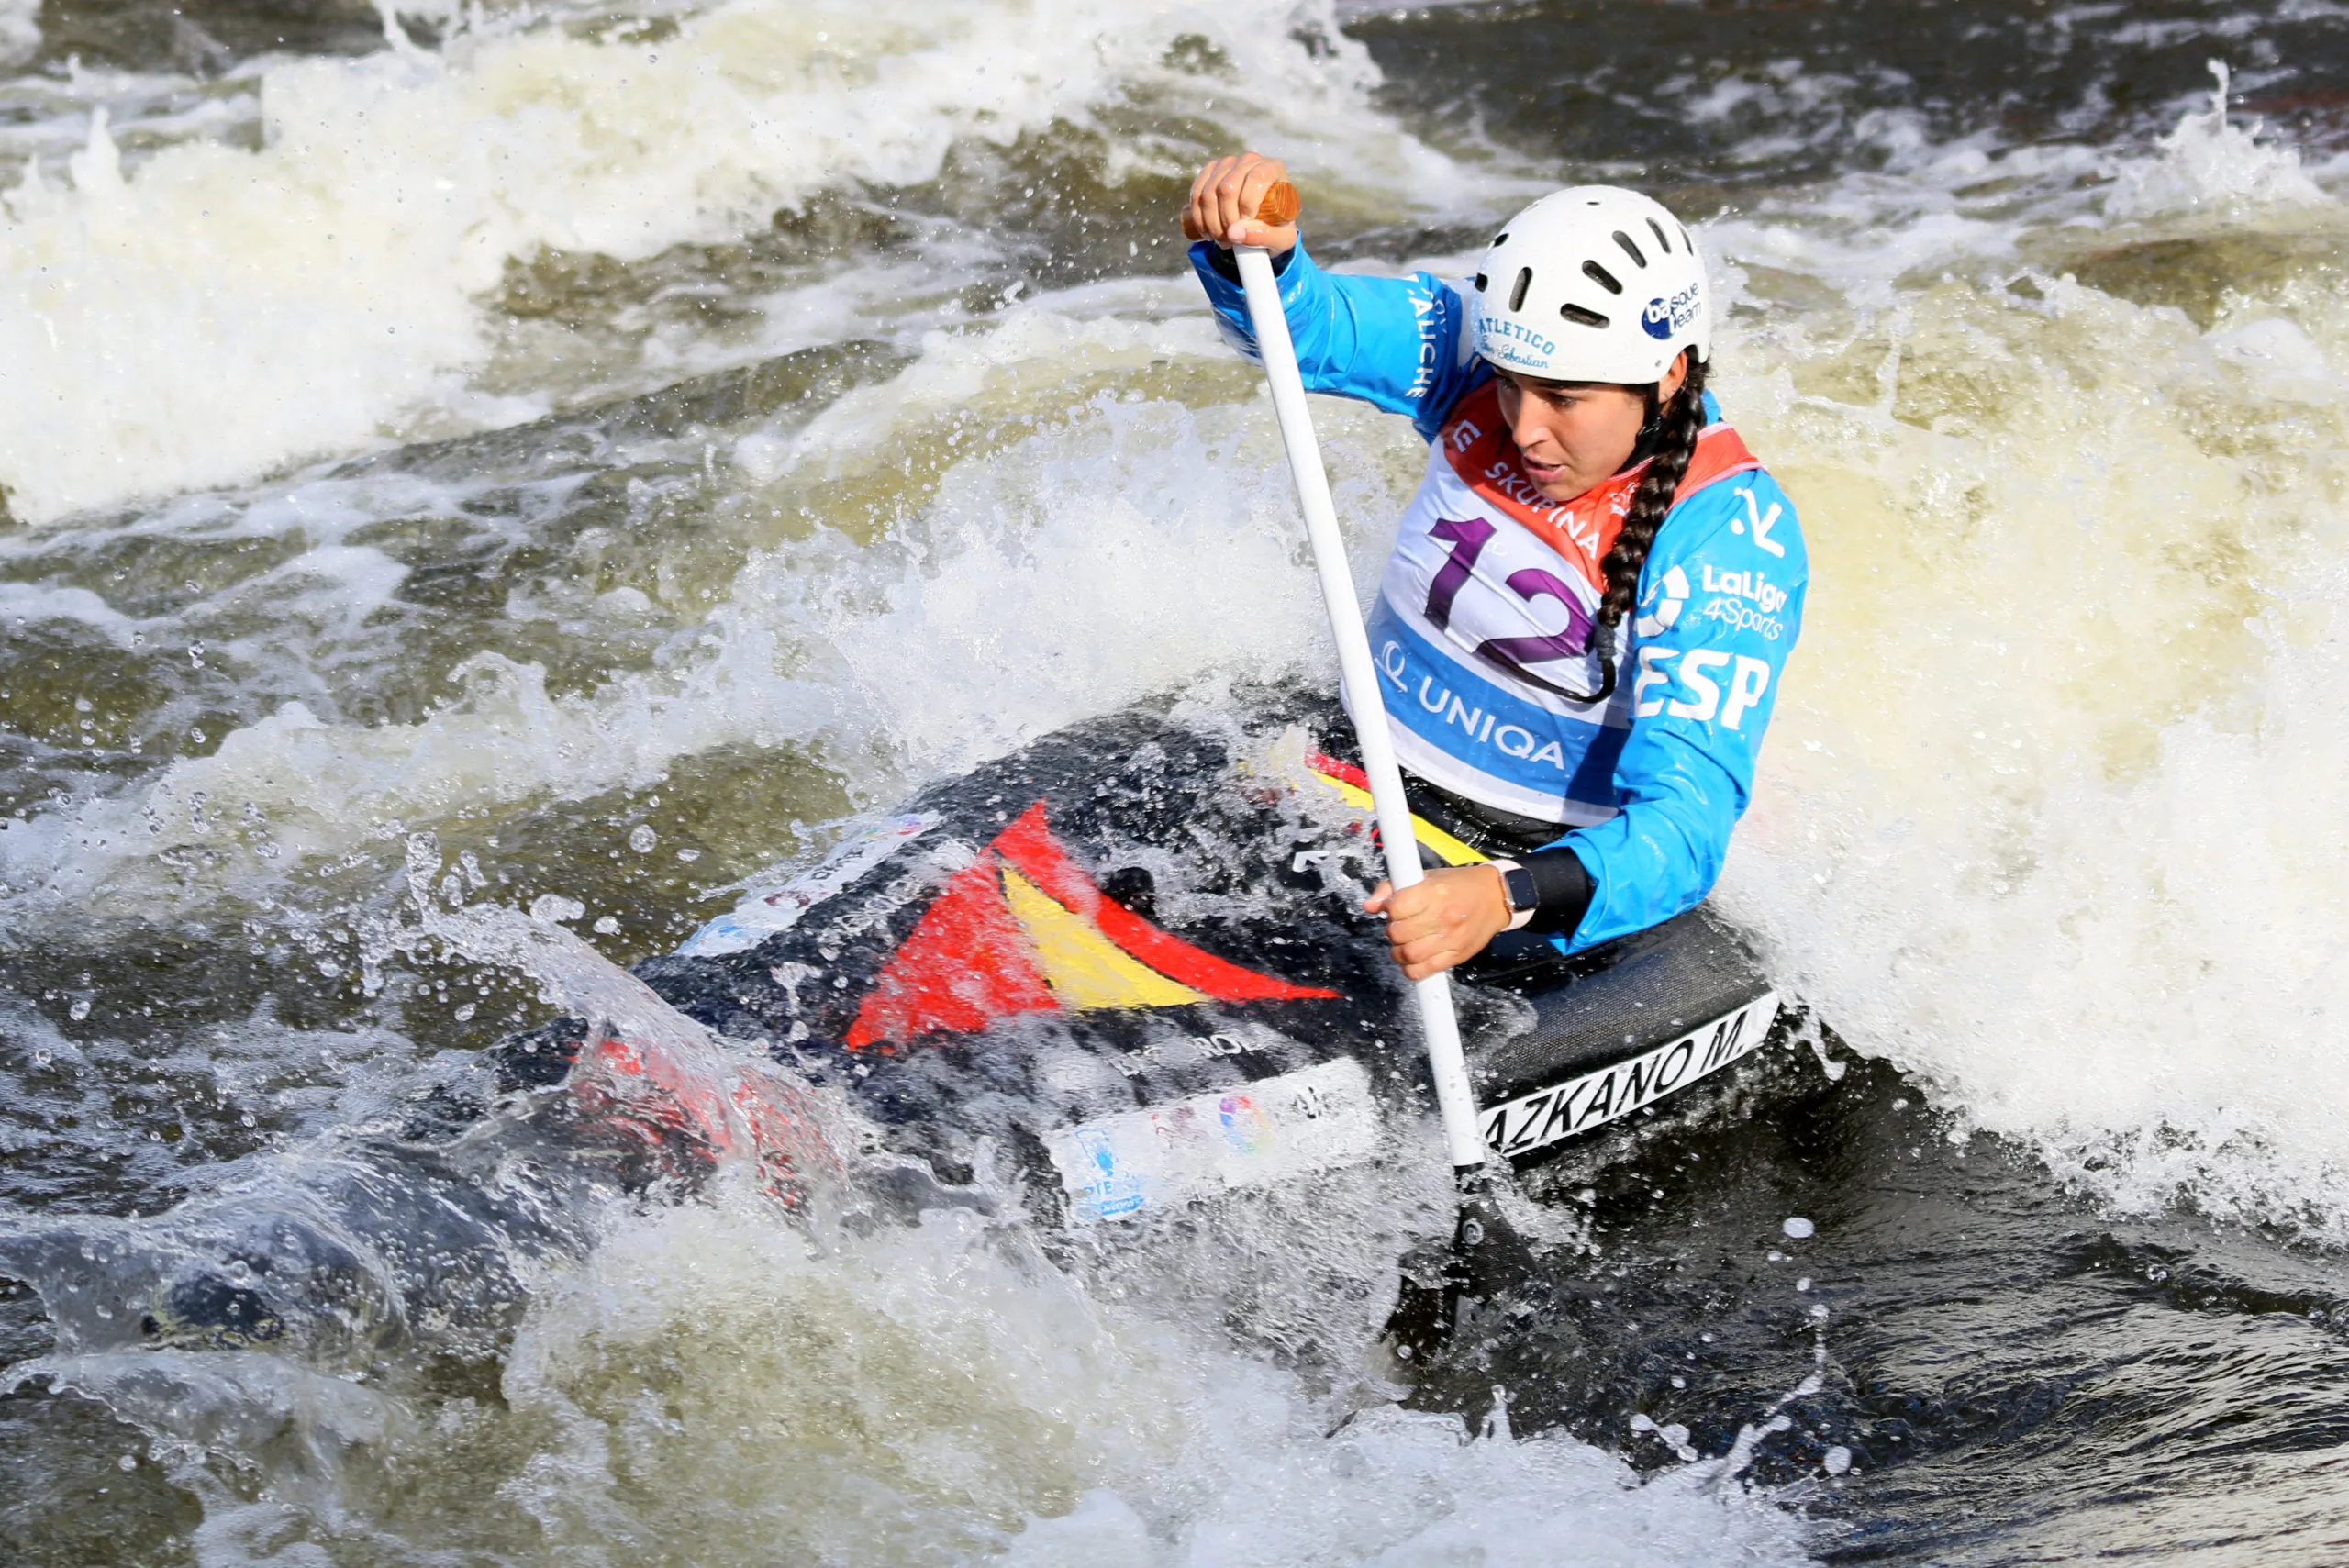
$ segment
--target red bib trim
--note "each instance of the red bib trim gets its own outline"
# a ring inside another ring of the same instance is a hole
[[[1604,558],[1614,543],[1647,462],[1617,473],[1566,503],[1548,499],[1524,472],[1522,459],[1498,410],[1498,379],[1478,387],[1456,405],[1438,438],[1455,475],[1485,503],[1533,533],[1599,591],[1605,589]],[[1701,431],[1687,471],[1675,494],[1675,506],[1712,483],[1761,467],[1731,426],[1719,421]]]

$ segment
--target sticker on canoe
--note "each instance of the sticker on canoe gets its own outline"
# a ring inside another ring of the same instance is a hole
[[[1775,992],[1767,992],[1739,1008],[1636,1058],[1530,1094],[1482,1113],[1482,1129],[1486,1144],[1503,1156],[1514,1157],[1621,1118],[1750,1053],[1765,1040],[1780,1004]]]
[[[1378,1118],[1366,1068],[1354,1058],[1340,1058],[1310,1068],[1050,1132],[1043,1140],[1078,1219],[1089,1222],[1129,1218],[1229,1190],[1290,1180],[1361,1162],[1376,1151]]]
[[[844,1041],[850,1050],[905,1043],[936,1031],[974,1032],[998,1018],[1033,1013],[1171,1007],[1213,1001],[1230,1003],[1335,998],[1338,992],[1297,984],[1227,962],[1169,934],[1104,895],[1053,838],[1040,800],[997,835],[970,865],[952,876],[885,966],[860,1007]]]
[[[792,929],[807,910],[837,895],[899,849],[937,824],[940,819],[935,814],[894,817],[843,840],[815,867],[775,890],[744,898],[734,909],[709,921],[676,950],[681,957],[711,957],[746,951],[776,933]]]

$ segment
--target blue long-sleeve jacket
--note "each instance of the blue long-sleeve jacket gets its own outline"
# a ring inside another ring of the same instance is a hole
[[[1405,415],[1432,445],[1429,475],[1404,517],[1371,628],[1393,733],[1406,766],[1452,791],[1501,808],[1573,826],[1553,847],[1569,849],[1590,878],[1590,901],[1574,929],[1553,940],[1572,951],[1643,929],[1696,905],[1718,880],[1731,829],[1748,803],[1757,749],[1798,631],[1808,579],[1806,551],[1791,502],[1720,419],[1712,398],[1698,459],[1645,561],[1615,695],[1602,705],[1570,700],[1596,689],[1598,664],[1587,647],[1589,617],[1604,586],[1596,522],[1608,485],[1562,507],[1509,487],[1516,453],[1493,406],[1492,370],[1470,350],[1467,300],[1431,273],[1385,279],[1324,273],[1300,245],[1284,260],[1278,288],[1306,385]],[[1204,241],[1191,255],[1226,337],[1255,358],[1243,294]]]

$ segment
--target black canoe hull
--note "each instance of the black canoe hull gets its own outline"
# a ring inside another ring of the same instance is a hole
[[[1378,873],[1370,824],[1301,762],[1343,719],[1332,706],[1277,689],[1202,718],[1146,706],[1077,725],[921,793],[896,816],[861,824],[829,856],[637,972],[664,1000],[725,1036],[761,1044],[801,1074],[842,1090],[887,1145],[959,1183],[991,1149],[1010,1154],[1050,1206],[1080,1221],[1141,1214],[1203,1192],[1270,1181],[1370,1157],[1381,1127],[1426,1113],[1430,1097],[1405,986],[1360,899]],[[1489,1142],[1520,1160],[1672,1095],[1764,1044],[1779,1015],[1777,999],[1737,934],[1703,907],[1590,954],[1461,975],[1460,1011]],[[582,1031],[557,1026],[507,1048],[509,1082],[557,1083]]]

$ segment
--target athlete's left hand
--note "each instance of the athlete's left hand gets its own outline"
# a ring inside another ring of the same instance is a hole
[[[1406,975],[1415,982],[1460,964],[1482,951],[1511,920],[1500,873],[1487,864],[1432,870],[1419,884],[1400,891],[1383,881],[1364,906],[1366,912],[1387,917],[1391,949]]]

